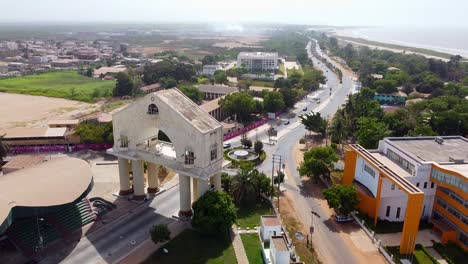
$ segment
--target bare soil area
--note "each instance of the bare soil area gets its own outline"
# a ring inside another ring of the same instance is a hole
[[[76,118],[91,113],[99,108],[99,104],[93,104],[57,98],[52,98],[40,96],[35,96],[16,94],[0,93],[0,129],[15,127],[27,126],[29,127],[46,125],[48,120],[55,119],[67,119]]]

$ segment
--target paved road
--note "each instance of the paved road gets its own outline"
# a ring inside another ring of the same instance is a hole
[[[168,224],[175,220],[170,217],[179,211],[179,187],[177,186],[165,192],[148,202],[149,206],[143,205],[136,209],[130,214],[124,217],[120,218],[88,236],[82,238],[70,253],[63,253],[67,256],[62,260],[59,255],[45,259],[40,263],[71,263],[75,264],[90,263],[113,263],[134,248],[147,239],[149,228],[154,225],[163,223]]]
[[[312,221],[310,211],[312,210],[322,217],[315,217],[314,225],[315,229],[313,237],[314,246],[319,253],[324,263],[360,263],[354,252],[344,240],[339,231],[331,223],[327,213],[321,206],[317,206],[317,201],[306,193],[301,192],[302,184],[300,180],[300,176],[296,168],[298,163],[295,159],[293,151],[293,147],[307,131],[297,118],[293,118],[290,125],[279,128],[279,138],[276,145],[269,145],[265,146],[265,151],[269,154],[267,159],[259,169],[271,176],[272,165],[271,162],[271,154],[279,154],[283,156],[287,171],[289,172],[288,181],[284,186],[292,196],[295,204],[299,209],[299,213],[306,222],[304,224],[309,225]],[[344,76],[342,85],[336,75],[322,63],[312,56],[309,43],[307,48],[309,55],[312,59],[315,66],[321,69],[325,74],[327,81],[325,88],[319,91],[317,95],[322,102],[318,105],[307,100],[297,103],[301,107],[307,106],[308,110],[319,111],[323,116],[331,118],[339,107],[344,103],[352,88],[352,84],[348,76]],[[295,110],[297,113],[303,110],[300,108]],[[261,136],[263,141],[265,137],[262,132]]]

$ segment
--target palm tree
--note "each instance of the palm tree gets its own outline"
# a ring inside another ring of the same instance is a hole
[[[9,146],[7,144],[4,139],[5,135],[5,134],[0,136],[0,168],[1,166],[3,161],[3,157],[4,158],[6,157],[9,150]]]
[[[231,195],[233,196],[234,201],[238,204],[246,204],[255,201],[258,196],[258,190],[256,182],[259,174],[258,170],[253,168],[253,167],[250,163],[241,165],[241,169],[238,175],[233,178],[230,188]]]

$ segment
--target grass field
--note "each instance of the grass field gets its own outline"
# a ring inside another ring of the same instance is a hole
[[[260,226],[260,216],[265,215],[270,215],[275,214],[269,202],[265,201],[263,202],[259,202],[252,206],[241,206],[237,213],[237,217],[236,222],[238,226],[244,229],[248,227],[252,229],[256,226]]]
[[[420,244],[417,244],[415,248],[414,252],[412,256],[404,255],[404,256],[399,253],[399,249],[400,250],[399,246],[390,247],[386,247],[389,252],[393,255],[396,263],[401,263],[401,259],[405,259],[410,258],[413,260],[412,263],[419,264],[432,264],[439,263],[434,259],[432,258]]]
[[[77,72],[71,71],[60,71],[58,72],[52,72],[15,78],[4,79],[0,80],[0,92],[6,92],[24,94],[37,95],[70,99],[74,100],[90,102],[95,98],[112,96],[112,90],[115,85],[114,81],[95,80],[78,74]]]
[[[167,254],[163,253],[161,249],[155,252],[147,259],[142,264],[165,263],[195,263],[200,264],[204,263],[211,264],[233,264],[237,263],[234,250],[230,240],[227,236],[223,237],[212,237],[204,235],[192,230],[187,230],[162,247],[167,249],[169,253]]]
[[[239,237],[241,237],[242,242],[245,249],[249,264],[264,264],[263,259],[261,251],[262,250],[260,238],[259,238],[258,234],[243,234]]]

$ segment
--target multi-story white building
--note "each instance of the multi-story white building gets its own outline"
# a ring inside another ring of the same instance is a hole
[[[205,75],[210,75],[208,76],[214,75],[214,74],[216,71],[221,69],[221,66],[217,65],[205,65],[204,64],[202,73]]]
[[[278,53],[254,52],[240,52],[237,59],[237,67],[242,68],[248,69],[248,70],[253,72],[264,71],[273,71],[278,69]]]
[[[378,150],[367,150],[359,145],[351,145],[347,152],[343,184],[354,184],[359,194],[360,199],[359,210],[373,219],[376,224],[380,219],[395,222],[404,222],[401,246],[402,253],[412,252],[414,245],[414,238],[417,233],[420,220],[429,220],[434,226],[434,233],[438,235],[444,244],[451,240],[464,248],[468,249],[468,201],[468,139],[458,136],[449,136],[445,137],[406,137],[398,138],[394,137],[386,138],[379,142]]]

